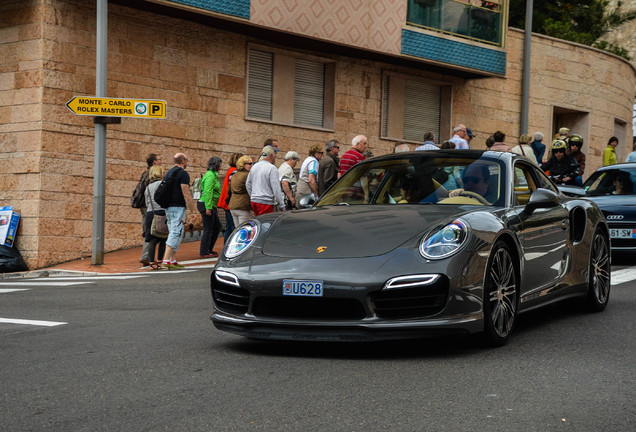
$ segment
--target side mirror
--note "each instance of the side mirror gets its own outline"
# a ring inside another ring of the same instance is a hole
[[[529,214],[533,213],[536,209],[543,208],[550,208],[555,207],[561,204],[559,197],[556,193],[547,189],[539,188],[533,192],[530,197],[529,200],[524,209],[524,213]]]
[[[316,197],[313,193],[302,196],[296,206],[300,209],[312,208],[317,201],[317,197]]]

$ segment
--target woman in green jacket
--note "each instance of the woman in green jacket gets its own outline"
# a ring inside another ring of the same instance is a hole
[[[207,170],[201,181],[201,197],[197,203],[197,208],[202,215],[203,231],[200,244],[200,254],[202,258],[207,258],[218,257],[219,254],[213,250],[217,238],[221,230],[221,224],[218,216],[217,207],[221,191],[221,185],[218,178],[218,172],[222,162],[221,158],[214,156],[209,159],[207,166]]]
[[[609,139],[607,147],[603,153],[603,166],[613,165],[617,163],[616,151],[615,150],[619,142],[617,137],[613,136]]]

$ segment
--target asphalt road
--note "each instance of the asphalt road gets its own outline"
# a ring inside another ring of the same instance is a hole
[[[636,340],[635,333],[636,282],[625,282],[613,286],[608,308],[602,313],[590,314],[557,305],[521,316],[515,335],[507,346],[496,349],[483,348],[475,338],[463,337],[403,342],[356,344],[276,343],[252,341],[217,331],[210,322],[209,268],[196,271],[138,275],[134,278],[49,278],[15,281],[0,280],[0,321],[18,319],[44,321],[37,323],[0,322],[0,431],[461,431],[621,431],[636,430]],[[622,265],[613,267],[613,271],[631,272]]]

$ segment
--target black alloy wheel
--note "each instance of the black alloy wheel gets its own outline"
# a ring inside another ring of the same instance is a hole
[[[487,343],[494,346],[502,346],[507,342],[516,322],[519,299],[517,268],[512,258],[508,245],[499,240],[494,246],[486,271],[484,290],[484,333]]]
[[[599,312],[605,309],[609,300],[611,277],[611,265],[609,241],[606,234],[602,230],[597,229],[594,235],[591,247],[590,255],[589,272],[588,291],[586,300],[588,308],[592,311]]]

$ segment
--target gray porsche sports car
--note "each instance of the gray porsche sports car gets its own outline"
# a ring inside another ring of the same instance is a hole
[[[309,209],[260,216],[241,225],[233,233],[210,277],[214,311],[211,318],[217,329],[251,338],[324,341],[361,341],[420,337],[450,333],[482,333],[491,345],[502,345],[508,340],[520,313],[563,299],[579,297],[591,310],[602,311],[608,303],[610,288],[609,228],[599,208],[589,200],[563,196],[543,172],[524,158],[511,153],[467,150],[440,150],[391,154],[362,161],[344,175]]]

